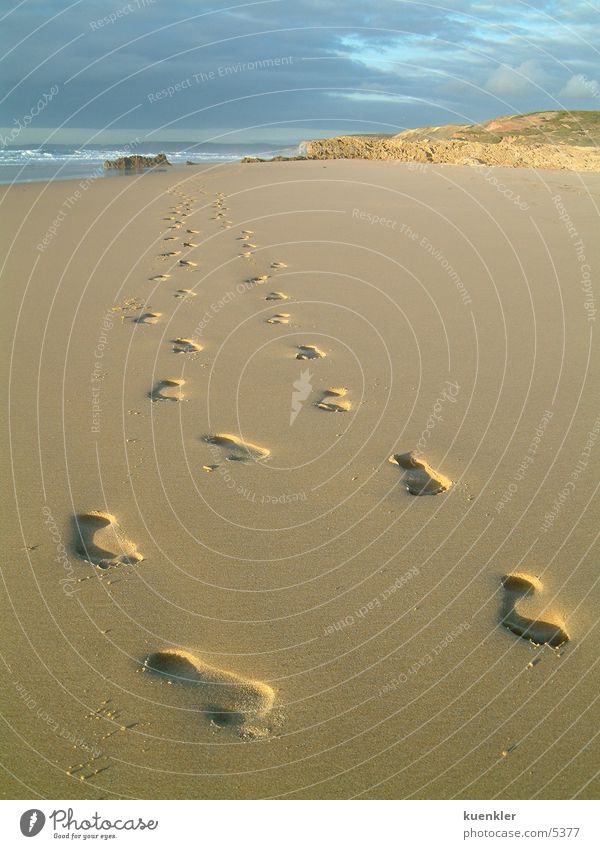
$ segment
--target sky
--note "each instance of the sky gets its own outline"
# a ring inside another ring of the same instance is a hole
[[[397,0],[256,0],[252,2],[189,0],[3,0],[0,9],[0,133],[13,144],[126,142],[131,140],[294,143],[307,138],[355,132],[396,133],[409,127],[482,121],[500,115],[551,109],[600,109],[600,4],[584,0],[476,2],[449,0],[440,3]]]

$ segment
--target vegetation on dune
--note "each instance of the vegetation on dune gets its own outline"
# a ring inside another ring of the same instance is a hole
[[[410,129],[397,134],[396,138],[413,141],[422,140],[451,140],[476,141],[489,144],[507,141],[515,143],[581,146],[600,146],[600,110],[581,110],[577,111],[555,110],[500,117],[481,124],[449,125]]]

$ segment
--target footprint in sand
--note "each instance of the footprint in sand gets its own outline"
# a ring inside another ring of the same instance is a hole
[[[275,701],[275,694],[272,688],[264,682],[248,679],[228,671],[210,665],[197,656],[184,650],[169,648],[149,655],[144,662],[144,669],[155,673],[171,684],[177,684],[192,687],[197,692],[200,711],[210,722],[219,727],[228,727],[236,729],[246,736],[265,735],[269,729],[259,727],[254,724],[265,719],[272,709]]]
[[[279,313],[281,314],[276,314],[266,319],[266,323],[273,324],[285,325],[289,324],[290,314],[286,313]]]
[[[161,258],[167,258],[177,256],[181,254],[181,251],[168,251],[170,252],[166,252],[159,254],[160,259]]]
[[[282,292],[270,292],[265,296],[265,300],[271,301],[284,300],[290,299],[288,295]]]
[[[190,268],[197,267],[198,264],[196,262],[188,260],[179,260],[178,264],[182,267],[188,267]]]
[[[276,261],[271,263],[271,268],[274,269],[281,269],[286,268],[288,267],[286,263],[280,261]]]
[[[327,355],[317,347],[312,345],[299,345],[298,348],[298,352],[296,355],[296,359],[303,360],[323,358]]]
[[[138,324],[154,325],[157,324],[162,314],[163,313],[157,312],[142,312],[138,317],[134,319],[134,322]]]
[[[155,275],[149,278],[150,281],[163,281],[168,279],[172,276],[169,274],[158,274],[160,275]]]
[[[244,248],[247,249],[253,249],[257,248],[257,245],[253,243],[247,242],[246,241],[243,245]]]
[[[103,569],[116,565],[129,565],[141,562],[144,558],[138,551],[136,545],[125,536],[113,515],[100,511],[91,511],[74,517],[75,539],[75,546],[78,554],[84,559]]]
[[[250,278],[245,282],[247,282],[254,285],[259,284],[261,284],[265,282],[269,279],[269,275],[263,274],[265,275],[260,275]]]
[[[513,633],[538,645],[547,644],[556,648],[567,642],[570,638],[558,617],[553,616],[545,620],[533,619],[521,615],[517,610],[517,603],[536,592],[542,591],[542,584],[540,580],[525,573],[515,573],[504,576],[502,580],[505,596],[501,611],[501,623]]]
[[[351,403],[343,398],[348,394],[348,389],[341,387],[332,387],[324,391],[320,401],[316,403],[316,406],[321,409],[333,412],[347,412],[351,410]]]
[[[448,478],[435,470],[423,459],[419,459],[414,451],[403,454],[394,454],[389,458],[389,462],[397,464],[403,471],[402,481],[411,495],[435,495],[448,490],[452,485],[452,481]]]
[[[199,234],[201,231],[194,229],[186,229],[186,233],[194,235],[197,234]]]
[[[163,237],[163,239],[164,241],[177,240],[177,237],[171,236],[166,236],[168,237]]]
[[[186,380],[179,378],[167,378],[158,382],[154,388],[149,394],[152,401],[181,401],[183,398],[181,387],[185,384]]]
[[[189,289],[180,289],[175,292],[174,296],[175,298],[184,299],[196,297],[196,293]]]
[[[196,248],[200,246],[196,243],[190,242],[183,242],[183,247],[190,248]]]
[[[187,338],[177,338],[172,341],[173,347],[173,351],[176,353],[196,353],[203,350],[203,346],[191,339]]]
[[[234,435],[226,433],[219,433],[221,434],[208,435],[204,437],[204,441],[209,444],[219,446],[229,452],[227,459],[231,461],[238,461],[247,462],[252,460],[257,461],[266,460],[270,455],[270,451],[264,447],[245,441]]]

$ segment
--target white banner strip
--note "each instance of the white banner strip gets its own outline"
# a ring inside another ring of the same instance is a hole
[[[33,846],[64,845],[67,841],[90,845],[112,843],[121,847],[163,847],[242,846],[246,849],[264,849],[268,845],[281,842],[284,849],[306,849],[310,847],[342,847],[346,849],[368,849],[372,846],[415,847],[426,845],[448,848],[459,847],[576,847],[580,849],[596,849],[600,844],[599,803],[591,801],[517,801],[499,802],[471,801],[135,801],[0,801],[2,845],[9,847],[27,845],[27,841],[35,839]]]

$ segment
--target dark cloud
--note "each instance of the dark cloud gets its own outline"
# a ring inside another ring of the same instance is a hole
[[[3,58],[0,65],[6,95],[0,107],[0,126],[8,127],[27,112],[53,84],[60,90],[36,119],[37,127],[152,128],[169,125],[178,130],[206,131],[293,122],[320,134],[355,130],[392,132],[413,124],[483,119],[501,113],[567,106],[595,108],[598,89],[584,81],[598,79],[597,12],[586,2],[503,3],[448,0],[443,4],[381,0],[342,3],[338,0],[268,0],[250,3],[218,2],[211,6],[192,0],[130,0],[67,2],[60,0],[30,0],[7,14],[1,24]],[[171,97],[160,94],[171,86]]]

